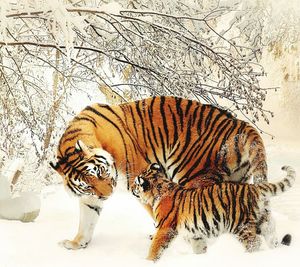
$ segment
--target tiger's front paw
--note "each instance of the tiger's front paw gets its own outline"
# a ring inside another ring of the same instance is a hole
[[[64,240],[60,242],[59,241],[59,245],[61,245],[61,246],[66,248],[67,249],[76,250],[78,249],[85,248],[87,247],[89,242],[79,242],[72,240],[74,241],[68,240]]]

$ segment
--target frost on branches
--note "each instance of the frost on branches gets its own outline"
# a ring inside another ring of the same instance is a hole
[[[269,88],[261,88],[258,79],[266,73],[259,63],[265,46],[270,48],[278,38],[278,26],[283,40],[288,40],[284,36],[300,23],[294,24],[284,17],[271,27],[274,16],[271,1],[231,0],[192,0],[186,1],[172,0],[129,0],[109,1],[85,0],[81,1],[69,0],[2,0],[0,8],[0,77],[1,89],[0,94],[1,148],[7,156],[17,155],[24,150],[24,141],[29,139],[33,146],[40,165],[55,149],[60,131],[64,128],[67,115],[73,115],[73,104],[69,101],[72,93],[84,92],[90,94],[93,87],[106,96],[108,102],[121,102],[156,95],[175,95],[195,99],[228,109],[254,123],[262,118],[268,123],[272,113],[263,107]],[[299,41],[299,34],[292,37]]]

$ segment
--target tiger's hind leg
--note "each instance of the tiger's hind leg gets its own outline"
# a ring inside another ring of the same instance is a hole
[[[249,159],[250,167],[248,173],[247,171],[247,176],[253,176],[253,181],[254,183],[258,183],[267,182],[267,174],[268,172],[266,158],[266,154],[264,146],[262,140],[255,140],[257,141],[252,141],[249,147]]]
[[[68,249],[72,249],[74,250],[87,247],[92,238],[93,232],[102,209],[102,201],[97,199],[94,197],[83,197],[79,199],[80,211],[80,217],[78,233],[73,240],[65,240],[59,243],[63,246]]]
[[[267,164],[265,160],[261,160],[255,167],[253,170],[251,170],[253,177],[253,182],[256,183],[260,183],[267,182]]]
[[[258,225],[258,233],[261,233],[264,237],[269,248],[276,248],[279,244],[277,236],[276,231],[275,221],[271,215],[271,210],[270,212],[269,208],[266,208]]]
[[[243,245],[246,249],[247,252],[251,252],[258,251],[261,245],[261,239],[259,235],[257,235],[257,228],[255,223],[249,223],[247,224],[242,226],[236,234],[236,235],[238,239]]]
[[[193,251],[196,254],[201,254],[206,253],[207,249],[207,243],[205,239],[201,237],[194,237],[189,239],[189,243],[191,244]]]

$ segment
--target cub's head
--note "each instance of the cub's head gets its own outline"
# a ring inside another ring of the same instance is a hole
[[[154,163],[150,165],[149,164],[148,168],[135,178],[134,183],[132,187],[132,191],[133,195],[140,199],[143,203],[152,205],[154,200],[155,200],[166,194],[175,184],[168,179],[166,177],[162,169],[158,163]]]
[[[116,168],[113,157],[105,150],[98,148],[91,148],[85,145],[83,141],[78,140],[75,147],[72,152],[59,159],[59,160],[56,164],[50,163],[50,164],[58,173],[64,177],[64,182],[67,189],[71,192],[78,196],[92,195],[101,199],[105,199],[111,195],[116,184],[118,174]]]

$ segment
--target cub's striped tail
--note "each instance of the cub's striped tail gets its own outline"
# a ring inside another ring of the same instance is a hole
[[[277,183],[264,183],[258,184],[258,188],[260,189],[262,194],[267,197],[271,196],[275,196],[279,195],[284,192],[290,188],[291,188],[295,181],[295,177],[296,175],[295,171],[292,167],[288,166],[283,166],[282,169],[283,170],[287,172],[287,176],[284,179]]]

